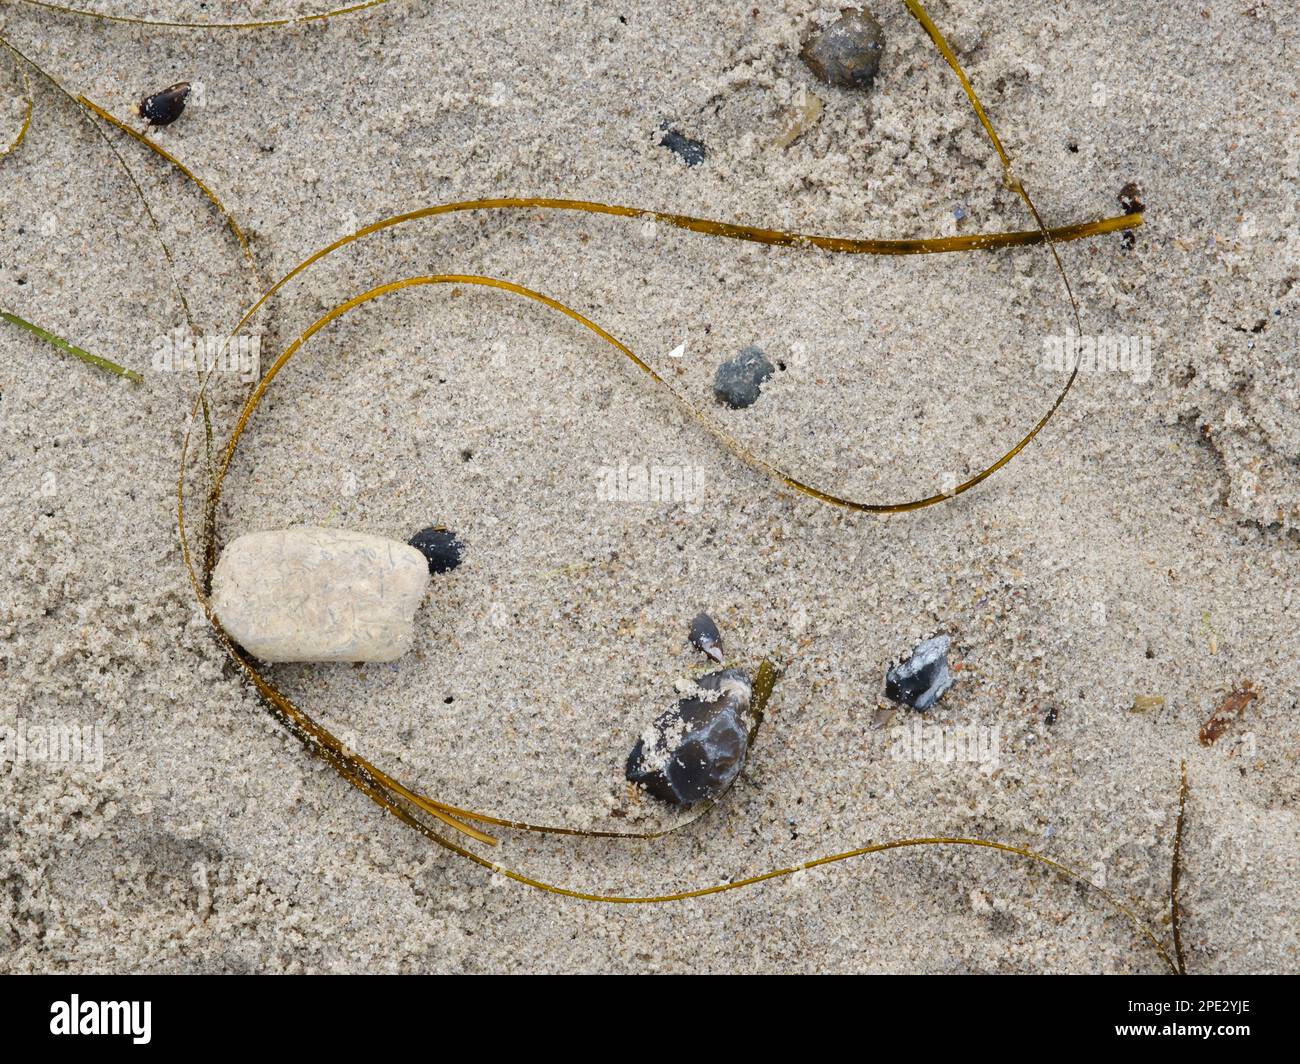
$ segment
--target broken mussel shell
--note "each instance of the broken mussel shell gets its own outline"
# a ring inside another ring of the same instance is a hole
[[[434,574],[441,574],[457,568],[463,559],[464,545],[452,530],[439,526],[430,526],[418,532],[408,541],[409,545],[420,551],[427,558],[429,573]]]
[[[722,638],[715,622],[707,613],[701,612],[693,619],[689,632],[689,639],[693,647],[703,653],[716,663],[721,664],[724,660]]]
[[[708,674],[697,681],[698,695],[680,700],[674,708],[660,715],[635,744],[626,764],[626,778],[660,800],[680,808],[721,796],[732,785],[744,763],[756,722],[751,715],[752,680],[744,670],[732,668]]]
[[[665,121],[660,127],[662,135],[658,143],[673,152],[689,167],[699,166],[707,158],[707,149],[703,142],[689,137],[672,128]]]
[[[142,99],[137,106],[137,114],[152,126],[166,126],[177,120],[183,113],[187,99],[191,91],[191,85],[187,82],[179,82]]]
[[[949,636],[942,635],[924,641],[916,646],[907,660],[887,671],[885,697],[920,711],[928,710],[952,687],[954,680],[948,666],[947,656],[950,645]]]

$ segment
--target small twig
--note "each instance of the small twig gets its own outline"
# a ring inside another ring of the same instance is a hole
[[[1186,967],[1181,938],[1181,913],[1179,901],[1179,889],[1181,874],[1181,851],[1184,829],[1186,802],[1188,795],[1188,786],[1185,760],[1181,767],[1181,783],[1179,799],[1179,807],[1173,851],[1170,888],[1170,900],[1172,931],[1177,968],[1177,974],[1186,975]]]

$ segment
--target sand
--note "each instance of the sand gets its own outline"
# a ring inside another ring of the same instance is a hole
[[[584,827],[648,827],[674,817],[627,794],[622,765],[637,735],[706,664],[685,640],[694,613],[709,610],[734,664],[785,666],[749,764],[721,807],[654,843],[504,836],[490,858],[540,879],[594,892],[658,893],[711,885],[899,836],[975,836],[1035,849],[1104,884],[1165,937],[1180,762],[1189,772],[1182,935],[1191,972],[1293,972],[1300,968],[1297,659],[1300,481],[1297,351],[1300,143],[1293,52],[1300,14],[1286,2],[1038,4],[935,0],[930,13],[951,38],[1049,225],[1116,214],[1122,185],[1140,182],[1148,220],[1129,249],[1120,233],[1061,247],[1089,336],[1138,338],[1127,366],[1085,372],[1055,420],[1009,467],[944,506],[884,518],[853,514],[789,492],[730,453],[646,377],[573,322],[508,294],[470,286],[410,288],[367,305],[315,338],[275,381],[236,455],[220,516],[221,537],[304,522],[403,538],[432,523],[451,526],[468,546],[462,567],[433,579],[410,656],[390,665],[276,665],[269,675],[360,751],[425,794],[499,815]],[[489,875],[389,818],[276,727],[206,627],[179,558],[173,488],[195,380],[153,364],[184,319],[174,275],[204,336],[224,336],[263,287],[316,249],[372,220],[438,202],[499,195],[564,195],[836,235],[925,236],[1031,227],[951,73],[901,4],[875,2],[888,42],[877,88],[863,96],[815,84],[797,56],[801,41],[837,4],[666,3],[628,7],[400,1],[324,24],[246,32],[115,27],[5,3],[0,33],[66,84],[124,119],[139,96],[183,79],[202,85],[179,122],[152,135],[206,181],[249,233],[259,281],[211,203],[146,150],[110,129],[106,139],[38,77],[28,140],[0,165],[0,305],[146,375],[137,386],[70,359],[13,327],[1,327],[0,724],[15,733],[0,766],[0,963],[3,971],[1161,972],[1161,956],[1096,894],[1018,857],[985,850],[917,848],[871,856],[730,893],[661,906],[613,907],[554,897]],[[416,273],[500,276],[560,298],[619,337],[750,449],[812,483],[855,498],[901,501],[964,479],[997,457],[1047,409],[1063,381],[1044,356],[1074,322],[1045,248],[890,260],[743,245],[621,219],[524,211],[425,220],[362,240],[287,287],[255,324],[265,365],[312,320],[353,293]],[[885,669],[923,637],[950,634],[958,682],[933,711],[881,726]],[[783,366],[746,411],[712,405],[715,366],[754,343]],[[638,503],[606,488],[640,466],[676,470],[690,491]],[[118,3],[111,11],[207,17],[289,11],[285,4]],[[1197,736],[1216,706],[1246,682],[1260,695],[1211,747]],[[250,385],[227,372],[212,387],[222,439]],[[931,735],[984,737],[984,757],[936,761]],[[81,763],[38,756],[50,727],[85,738]],[[657,144],[662,122],[707,146],[695,168]],[[815,124],[784,149],[775,144],[811,91],[825,104]],[[21,122],[20,82],[4,67],[3,136]],[[114,153],[127,163],[158,222],[152,225]]]

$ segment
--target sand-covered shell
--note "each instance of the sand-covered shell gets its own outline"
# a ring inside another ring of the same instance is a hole
[[[714,388],[715,399],[734,409],[741,409],[752,405],[760,398],[762,384],[774,374],[775,368],[758,346],[748,346],[734,358],[719,365],[715,375]]]

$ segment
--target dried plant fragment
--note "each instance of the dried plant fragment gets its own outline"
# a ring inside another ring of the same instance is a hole
[[[1252,684],[1247,682],[1228,695],[1201,728],[1199,736],[1201,744],[1207,746],[1213,745],[1224,733],[1233,721],[1241,717],[1249,703],[1259,697]]]
[[[109,360],[93,354],[16,315],[0,309],[0,318],[28,331],[68,354],[85,362],[140,384],[144,379],[139,373],[125,368]]]
[[[1181,765],[1181,781],[1179,795],[1179,805],[1173,850],[1170,885],[1170,915],[1176,963],[1175,967],[1177,974],[1186,975],[1186,965],[1181,936],[1181,911],[1179,891],[1182,867],[1182,845],[1184,834],[1187,798],[1189,791],[1185,760]]]

